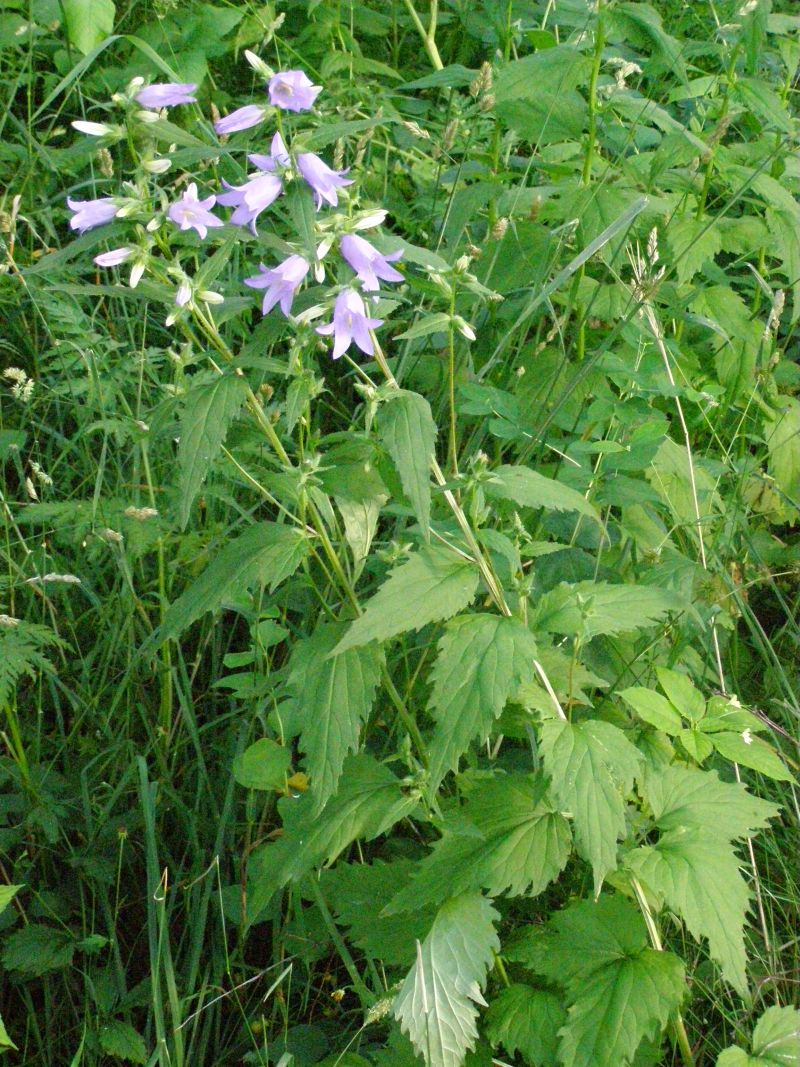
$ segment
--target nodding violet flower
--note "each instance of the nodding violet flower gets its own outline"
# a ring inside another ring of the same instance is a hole
[[[167,213],[170,220],[183,231],[194,228],[202,240],[207,236],[208,227],[220,227],[224,225],[222,221],[211,213],[209,209],[215,205],[217,197],[212,195],[200,201],[197,196],[197,183],[191,183],[181,198],[170,206]]]
[[[334,337],[334,345],[331,358],[338,359],[348,349],[353,341],[361,351],[370,356],[374,354],[374,345],[369,333],[369,329],[375,329],[383,324],[383,320],[368,318],[362,296],[353,288],[346,288],[338,296],[335,303],[332,323],[316,328],[316,332],[321,335]]]
[[[261,312],[265,315],[278,303],[284,315],[289,316],[295,294],[310,269],[308,261],[298,254],[290,256],[274,269],[268,269],[263,264],[259,264],[260,275],[245,279],[245,284],[254,289],[266,289]]]
[[[276,172],[278,168],[287,168],[290,164],[290,156],[281,135],[278,131],[272,139],[269,155],[253,154],[248,155],[249,161],[261,171],[272,173]]]
[[[75,213],[70,220],[69,224],[71,229],[76,230],[81,234],[95,227],[106,224],[116,217],[121,205],[113,198],[106,197],[85,201],[79,201],[68,198],[67,203],[69,208]]]
[[[324,201],[333,207],[338,205],[337,187],[353,184],[352,180],[347,179],[343,176],[345,172],[338,172],[328,167],[320,157],[312,153],[302,153],[297,156],[297,166],[301,175],[314,192],[316,208],[319,209]]]
[[[268,81],[268,93],[271,105],[281,109],[296,112],[308,110],[312,107],[317,96],[322,90],[322,86],[315,86],[303,71],[295,70],[276,74]]]
[[[403,281],[403,275],[389,265],[402,256],[402,250],[384,256],[365,239],[353,234],[349,234],[341,238],[340,247],[342,255],[361,281],[365,291],[377,291],[379,287],[379,278],[389,282]]]
[[[214,124],[214,129],[218,135],[225,135],[247,129],[259,124],[264,118],[266,114],[266,109],[258,105],[247,105],[223,117]]]
[[[94,257],[94,263],[102,267],[112,267],[117,266],[125,262],[134,255],[135,249],[128,247],[121,247]]]
[[[222,180],[228,192],[216,196],[218,203],[235,209],[229,221],[236,225],[249,225],[252,232],[256,233],[255,225],[258,215],[273,203],[282,191],[282,182],[278,174],[257,174],[241,186],[233,186]]]
[[[157,83],[149,86],[141,90],[134,98],[139,105],[146,108],[158,108],[174,106],[196,102],[196,97],[193,95],[197,88],[197,84],[187,83]]]

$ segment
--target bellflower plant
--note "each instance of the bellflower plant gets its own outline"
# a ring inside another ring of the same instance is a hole
[[[305,73],[297,69],[276,74],[270,80],[268,84],[268,92],[270,103],[274,106],[286,111],[300,112],[308,110],[312,107],[317,96],[322,91],[322,87],[313,85]]]
[[[260,124],[266,116],[266,109],[258,105],[246,105],[215,122],[214,127],[217,134],[221,136],[248,129]]]
[[[222,221],[211,213],[210,209],[217,202],[217,197],[212,195],[202,200],[198,200],[196,183],[191,183],[181,198],[170,206],[167,213],[170,220],[182,230],[195,229],[201,239],[205,239],[209,228],[216,228],[224,225]]]
[[[80,234],[109,222],[117,216],[121,206],[115,198],[106,197],[85,201],[79,201],[68,198],[67,203],[70,209],[75,213],[69,223],[71,229],[76,230]]]
[[[297,156],[297,167],[301,175],[313,191],[317,210],[321,208],[323,201],[334,207],[338,206],[337,188],[343,187],[353,184],[352,180],[344,177],[344,172],[338,172],[328,167],[320,157],[313,153],[302,153]]]
[[[259,264],[260,275],[244,279],[245,285],[255,289],[266,289],[262,305],[262,314],[266,315],[277,303],[285,316],[289,316],[295,294],[311,268],[308,261],[298,254],[293,254],[274,269],[267,269],[263,264]]]
[[[346,288],[338,294],[335,302],[332,323],[315,328],[317,333],[324,336],[333,336],[334,343],[331,355],[334,360],[340,358],[354,342],[361,351],[370,356],[374,354],[375,348],[369,332],[383,325],[383,320],[370,318],[367,314],[363,299],[357,291],[351,288]]]
[[[196,102],[196,97],[192,94],[196,93],[197,85],[192,83],[161,83],[148,86],[136,94],[134,98],[141,107],[158,109]]]
[[[379,278],[391,282],[403,282],[403,275],[389,265],[402,257],[402,250],[384,256],[366,240],[354,234],[347,234],[340,240],[340,249],[344,258],[359,278],[365,291],[371,292],[379,290]]]

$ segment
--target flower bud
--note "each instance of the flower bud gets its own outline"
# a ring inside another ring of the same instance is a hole
[[[106,136],[115,132],[114,128],[106,124],[88,121],[76,120],[71,123],[72,127],[78,131],[87,135],[95,137],[99,137]]]
[[[160,121],[160,114],[156,111],[140,110],[135,113],[135,118],[144,124],[153,124]]]
[[[255,72],[267,80],[273,77],[275,71],[270,67],[258,56],[253,52],[249,50],[245,50],[244,55],[247,62]]]
[[[205,303],[218,305],[224,303],[224,298],[221,294],[208,290],[201,290],[198,294],[198,298]]]
[[[490,234],[492,239],[497,241],[502,240],[506,233],[508,228],[509,222],[508,218],[502,217],[497,219],[491,228]]]
[[[170,168],[172,164],[172,160],[165,158],[148,161],[143,164],[144,169],[150,174],[159,175],[166,173]]]
[[[145,271],[145,262],[141,260],[133,264],[129,278],[129,284],[130,288],[135,289],[139,283]]]
[[[468,341],[473,341],[477,338],[473,327],[460,316],[456,315],[452,320],[453,324],[456,328]]]

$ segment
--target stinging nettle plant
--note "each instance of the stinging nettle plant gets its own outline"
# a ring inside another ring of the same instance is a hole
[[[685,1064],[695,1062],[682,1011],[690,998],[693,960],[677,953],[681,928],[738,997],[750,1001],[746,938],[754,899],[752,841],[781,811],[742,785],[740,767],[782,783],[792,779],[760,716],[727,691],[721,665],[726,621],[688,586],[674,555],[651,546],[671,536],[645,513],[657,491],[597,500],[593,482],[546,463],[534,470],[524,404],[490,376],[507,354],[474,352],[504,301],[469,252],[451,265],[440,253],[381,230],[390,213],[366,193],[368,174],[355,161],[384,119],[334,121],[322,92],[300,69],[277,72],[249,53],[270,102],[245,105],[209,126],[194,109],[196,85],[136,81],[114,99],[121,120],[72,124],[103,147],[127,148],[132,170],[116,195],[68,197],[72,227],[103,270],[123,272],[129,288],[159,306],[172,336],[179,478],[170,507],[178,530],[194,522],[203,490],[217,477],[236,487],[244,521],[163,613],[145,651],[168,677],[171,645],[209,612],[232,611],[246,637],[220,682],[253,714],[261,736],[235,760],[236,780],[264,801],[260,840],[241,856],[241,885],[225,886],[225,912],[245,936],[293,913],[314,913],[337,951],[347,992],[362,1013],[364,1040],[387,1043],[397,1063],[420,1055],[429,1067],[459,1067],[475,1047],[542,1067],[638,1067],[659,1062],[665,1034]],[[667,374],[664,396],[678,398],[672,440],[663,421],[619,447],[655,456],[653,481],[679,500],[688,541],[707,571],[703,527],[717,508],[714,483],[694,458],[656,300],[666,277],[654,228],[643,252],[628,234],[648,205],[626,203],[565,278],[585,293],[584,264],[628,243],[631,266],[608,256],[624,342],[641,348],[645,384]],[[728,1048],[718,1063],[769,1062],[770,1048],[792,1056],[797,1016],[788,1009],[770,1009],[756,1027],[750,1054]],[[592,59],[592,139],[603,95],[624,97],[636,63],[612,61],[602,84],[603,40]],[[675,582],[643,579],[636,555],[646,547],[677,570]],[[476,123],[489,111],[490,67],[472,95]],[[417,364],[435,346],[444,388],[434,387]],[[569,549],[579,554],[574,572],[546,562]],[[495,244],[507,235],[493,202],[488,219]],[[615,439],[581,441],[596,444],[597,468]],[[173,179],[182,152],[194,165]],[[258,291],[263,319],[255,324],[252,293]],[[595,166],[593,139],[582,173]],[[514,94],[500,81],[500,107]],[[571,70],[588,58],[569,51]],[[172,121],[173,107],[196,120]],[[353,166],[342,157],[355,138]],[[318,154],[334,144],[332,165]],[[586,344],[587,315],[576,342]]]

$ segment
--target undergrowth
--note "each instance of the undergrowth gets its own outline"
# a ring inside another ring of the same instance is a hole
[[[10,1062],[47,1067],[107,1063],[383,1067],[529,1064],[533,1067],[789,1064],[800,1054],[797,839],[800,456],[800,189],[796,103],[800,18],[790,2],[372,2],[192,3],[173,0],[0,0],[0,244],[0,562],[0,1043]]]

